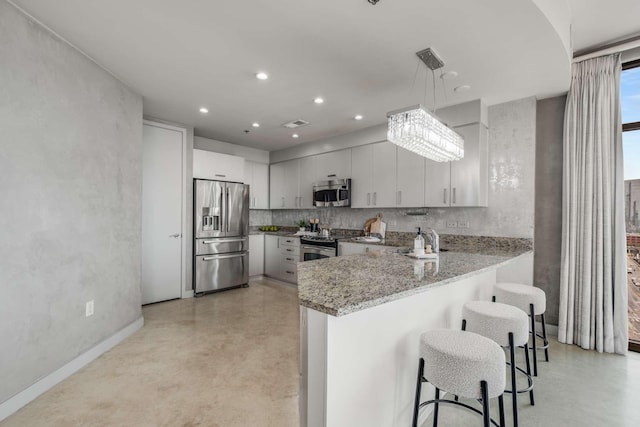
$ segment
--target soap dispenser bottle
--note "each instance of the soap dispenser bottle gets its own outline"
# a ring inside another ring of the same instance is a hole
[[[413,249],[414,254],[419,255],[420,255],[424,254],[425,246],[425,240],[422,235],[420,226],[419,228],[418,226],[418,231],[416,236],[414,240],[414,251]]]

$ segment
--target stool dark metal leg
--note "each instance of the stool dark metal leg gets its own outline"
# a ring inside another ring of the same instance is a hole
[[[488,386],[486,381],[481,381],[481,388],[483,412],[483,427],[490,427],[491,420],[489,410]]]
[[[546,328],[545,313],[541,314],[542,331],[545,349],[545,358],[546,362],[549,362],[549,343],[547,337]]]
[[[498,397],[499,406],[500,426],[501,427],[506,427],[505,417],[504,412],[504,405],[503,394]]]
[[[512,403],[513,415],[514,427],[518,427],[518,415],[517,396],[516,371],[516,363],[515,352],[514,337],[512,331],[509,334],[509,349],[510,357],[511,379],[511,385]]]
[[[526,364],[526,371],[528,376],[531,377],[531,368],[528,343],[525,343],[524,347],[524,351]],[[535,405],[534,394],[533,390],[532,388],[529,392],[530,398],[530,403],[533,407]]]
[[[534,376],[538,377],[537,355],[536,336],[535,314],[534,305],[530,304],[531,329],[533,340],[532,344],[533,358],[534,372]]]
[[[418,418],[420,403],[420,399],[422,383],[422,379],[424,375],[424,364],[425,362],[423,358],[420,358],[419,362],[419,366],[417,380],[415,396],[414,412],[413,416],[413,420],[412,427],[418,427]]]
[[[435,391],[435,395],[434,412],[433,427],[437,427],[438,421],[438,417],[439,403],[438,401],[440,397],[440,391],[436,386]]]

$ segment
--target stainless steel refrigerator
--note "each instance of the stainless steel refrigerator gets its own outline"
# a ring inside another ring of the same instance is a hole
[[[249,186],[237,183],[194,179],[194,290],[196,294],[240,286],[248,283],[249,258],[248,245],[249,199]]]

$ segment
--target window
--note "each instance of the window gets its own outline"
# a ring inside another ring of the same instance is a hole
[[[628,253],[627,268],[629,307],[629,349],[635,351],[640,351],[640,222],[638,216],[637,204],[640,200],[640,60],[624,63],[621,78],[621,100],[623,131],[623,143],[625,191],[625,215]]]

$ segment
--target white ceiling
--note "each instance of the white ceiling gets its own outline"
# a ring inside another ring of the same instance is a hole
[[[548,21],[531,0],[382,0],[374,7],[365,0],[246,0],[242,1],[74,0],[14,0],[20,7],[83,51],[144,97],[144,114],[193,126],[197,135],[271,151],[384,123],[386,111],[425,101],[426,67],[420,63],[415,86],[414,77],[419,62],[414,52],[433,46],[447,63],[443,71],[456,70],[460,76],[446,83],[446,101],[442,81],[437,79],[437,107],[483,98],[488,105],[529,96],[549,96],[566,91],[569,81],[569,56]],[[584,34],[593,16],[579,8],[574,25],[574,47],[594,43]],[[625,27],[611,25],[612,17],[596,32],[599,38],[630,29],[633,13],[625,14]],[[282,124],[295,119],[305,119],[312,124],[299,129],[300,139],[294,140]],[[611,9],[611,3],[640,3],[623,0],[593,2],[569,0],[573,3],[602,3],[601,8]],[[266,81],[258,81],[253,75],[262,69],[272,76]],[[455,93],[452,87],[469,84],[471,91]],[[431,107],[433,93],[429,75],[427,103]],[[317,95],[326,98],[324,105],[315,105],[312,101]],[[202,105],[210,110],[207,116],[197,112]],[[362,121],[352,120],[355,114],[365,115]],[[250,127],[253,121],[261,122],[260,129]]]
[[[588,49],[634,36],[640,35],[640,0],[569,0],[571,10],[573,18],[572,22],[573,48],[574,52],[580,52]]]

